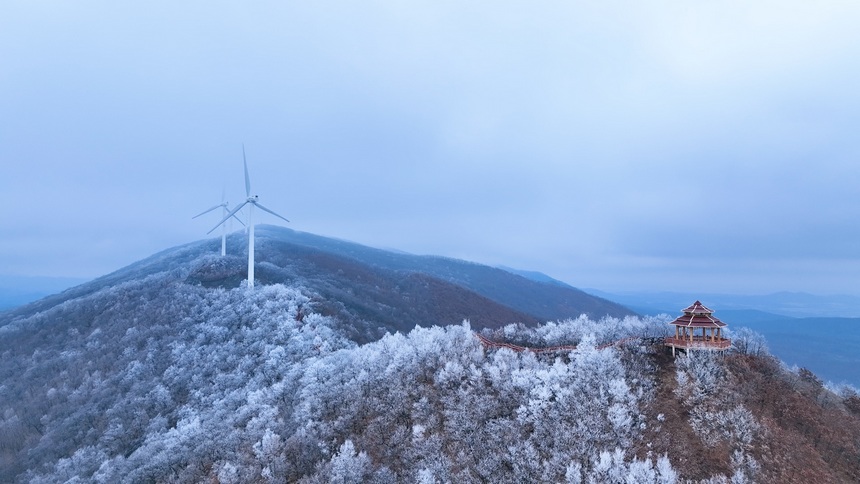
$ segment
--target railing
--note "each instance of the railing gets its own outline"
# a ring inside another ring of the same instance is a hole
[[[517,352],[529,351],[535,353],[559,352],[576,351],[577,345],[567,345],[543,347],[529,347],[510,344],[511,343],[498,342],[490,340],[479,333],[474,333],[478,340],[487,348],[507,348]],[[625,338],[595,347],[598,349],[604,349],[612,346],[619,345],[635,338]]]
[[[726,349],[731,347],[731,339],[722,338],[712,339],[708,337],[695,336],[691,339],[687,338],[665,337],[665,344],[668,345],[682,348],[703,349]]]

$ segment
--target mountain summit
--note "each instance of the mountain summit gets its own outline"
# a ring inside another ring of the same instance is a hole
[[[256,279],[262,284],[299,285],[317,294],[315,301],[321,314],[337,315],[348,326],[347,333],[358,342],[368,342],[379,338],[387,332],[408,331],[415,326],[458,324],[469,319],[473,328],[497,328],[514,322],[534,326],[540,323],[585,315],[597,318],[605,316],[621,317],[635,314],[623,306],[556,282],[544,282],[516,274],[510,271],[455,259],[435,256],[421,256],[372,248],[351,242],[314,235],[276,226],[262,225],[257,227]],[[98,279],[12,311],[13,315],[22,316],[46,309],[61,302],[106,288],[165,271],[182,272],[185,282],[227,289],[239,286],[247,277],[247,245],[242,231],[227,237],[227,256],[219,257],[219,241],[215,239],[199,241],[166,250]]]
[[[277,228],[260,227],[258,268],[261,284],[252,289],[243,284],[242,233],[230,238],[229,257],[220,257],[219,240],[197,242],[163,252],[94,281],[0,315],[0,482],[218,482],[222,483],[435,482],[626,482],[671,484],[681,482],[860,482],[860,396],[849,389],[835,394],[808,371],[789,371],[768,355],[759,340],[740,332],[731,336],[736,347],[720,354],[695,353],[672,359],[663,344],[668,318],[602,315],[604,310],[575,305],[577,290],[526,279],[498,269],[444,258],[409,256]],[[594,313],[547,322],[538,315],[583,313]],[[599,299],[584,299],[597,308],[618,308]]]

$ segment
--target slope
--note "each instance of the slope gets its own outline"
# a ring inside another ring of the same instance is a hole
[[[282,283],[303,285],[319,295],[320,312],[337,316],[349,327],[350,335],[357,341],[364,342],[379,338],[386,332],[406,331],[417,325],[458,324],[466,318],[477,328],[493,328],[518,321],[531,327],[541,321],[560,319],[586,314],[593,317],[630,315],[634,313],[619,305],[584,293],[573,288],[530,280],[503,270],[465,261],[431,256],[419,256],[376,249],[353,243],[277,227],[262,225],[257,228],[257,278],[264,284]],[[73,299],[85,296],[115,285],[165,271],[186,271],[190,282],[227,288],[236,287],[246,278],[246,237],[240,232],[228,236],[228,257],[217,258],[218,240],[212,239],[190,243],[163,251],[98,279],[10,311],[7,318],[28,316]]]
[[[264,246],[276,248],[270,254],[288,258],[290,251],[297,247],[307,247],[343,257],[374,267],[403,273],[418,272],[466,288],[491,300],[545,321],[575,317],[581,314],[599,318],[606,315],[621,317],[635,314],[623,306],[589,294],[572,287],[529,279],[502,269],[454,259],[435,256],[420,256],[372,248],[349,242],[295,231],[282,227],[264,225],[259,227],[258,232],[266,241]]]
[[[860,401],[856,394],[834,395],[809,373],[792,374],[765,355],[699,355],[671,360],[659,337],[667,322],[656,318],[581,318],[530,328],[511,324],[498,332],[509,337],[548,345],[577,344],[577,351],[541,355],[484,348],[467,325],[418,328],[359,346],[344,336],[342,321],[313,311],[320,296],[297,286],[209,287],[190,278],[206,264],[158,273],[104,289],[0,326],[0,482],[501,482],[604,482],[675,483],[693,479],[713,482],[777,482],[856,482],[860,477]],[[628,343],[600,347],[620,338]]]

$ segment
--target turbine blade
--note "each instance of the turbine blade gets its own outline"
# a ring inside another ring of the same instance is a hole
[[[249,203],[246,201],[244,202],[234,209],[227,215],[216,225],[206,234],[210,234],[212,232],[220,226],[236,213],[240,209],[246,204]]]
[[[250,197],[250,181],[245,152],[244,143],[242,147],[243,151],[244,172],[245,178],[246,196]]]
[[[290,222],[289,220],[282,216],[267,208],[263,206],[259,203],[255,203],[256,206],[261,209],[286,221],[286,222]]]
[[[232,218],[236,219],[243,227],[246,225],[246,224],[234,214],[233,213]]]
[[[191,219],[199,217],[218,208],[222,207],[223,204],[219,204],[219,205],[214,206],[197,215],[196,215]]]

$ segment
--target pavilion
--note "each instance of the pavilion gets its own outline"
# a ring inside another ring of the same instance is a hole
[[[674,357],[676,348],[688,351],[692,349],[701,350],[724,350],[731,347],[731,341],[723,337],[722,328],[727,325],[712,315],[713,311],[697,301],[683,310],[683,314],[670,323],[675,326],[675,337],[665,337],[665,345],[671,347]]]

